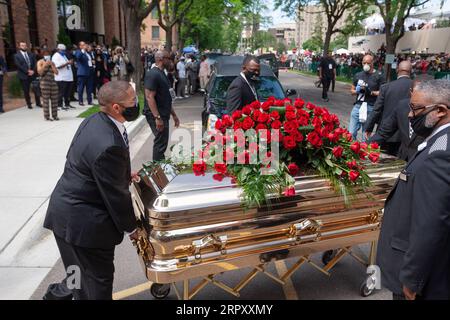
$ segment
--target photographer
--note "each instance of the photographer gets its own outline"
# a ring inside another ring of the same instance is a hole
[[[366,120],[369,118],[379,94],[380,87],[385,81],[382,75],[378,72],[374,72],[373,60],[373,56],[369,55],[364,55],[362,62],[364,70],[356,74],[353,80],[353,84],[351,90],[351,94],[357,96],[356,101],[352,110],[350,118],[349,130],[355,140],[357,139],[358,131],[362,128],[364,134]],[[363,133],[362,139],[364,143],[366,139]]]

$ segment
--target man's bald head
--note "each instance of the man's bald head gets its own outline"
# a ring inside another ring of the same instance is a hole
[[[397,73],[399,75],[407,75],[409,76],[411,74],[412,66],[410,61],[409,60],[405,60],[401,62],[400,62],[399,66],[398,64]]]
[[[108,108],[115,104],[118,104],[122,106],[130,106],[130,99],[135,99],[135,92],[130,83],[120,80],[109,82],[103,85],[99,91],[98,96],[99,105],[103,108]]]
[[[368,54],[364,56],[362,62],[364,64],[368,64],[373,65],[373,61],[374,59],[372,55],[370,54]]]

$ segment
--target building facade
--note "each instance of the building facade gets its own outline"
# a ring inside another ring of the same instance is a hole
[[[327,25],[326,26],[327,17],[322,6],[307,6],[303,11],[299,12],[297,22],[296,43],[299,49],[301,49],[305,41],[313,37],[315,30],[320,27],[322,31],[322,39],[324,39]],[[348,17],[349,13],[345,11],[341,19],[336,24],[335,28],[339,28],[343,27]],[[332,42],[339,34],[336,33],[332,35]]]
[[[269,28],[268,30],[276,39],[278,43],[284,43],[285,47],[289,49],[296,47],[296,23],[282,23],[284,24],[279,24],[274,26],[273,28]]]
[[[81,41],[94,42],[102,44],[110,44],[117,42],[126,45],[126,23],[118,0],[0,0],[0,55],[5,57],[10,68],[14,70],[13,58],[19,42],[25,42],[31,47],[46,47],[53,49],[57,45],[59,32],[65,32],[70,38],[71,42],[75,44]]]

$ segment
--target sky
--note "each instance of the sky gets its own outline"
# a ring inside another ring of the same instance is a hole
[[[280,23],[284,23],[295,22],[293,18],[286,17],[285,13],[283,13],[280,9],[276,10],[274,10],[274,1],[272,0],[266,0],[267,5],[269,9],[269,10],[266,14],[269,16],[271,16],[273,21],[273,25],[279,24]],[[442,0],[431,0],[427,5],[431,6],[435,6],[439,7],[440,1]],[[450,0],[446,0],[446,1],[443,8],[445,10],[450,10]]]

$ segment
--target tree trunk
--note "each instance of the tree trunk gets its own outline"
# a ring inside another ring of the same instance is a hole
[[[332,35],[331,30],[327,30],[327,33],[326,31],[323,47],[323,52],[325,56],[328,53],[331,41],[331,37]]]
[[[143,66],[141,62],[141,50],[140,46],[141,42],[141,27],[142,21],[137,18],[137,14],[134,10],[129,8],[125,8],[124,13],[127,23],[128,54],[130,59],[130,61],[134,68],[134,73],[130,75],[130,79],[132,79],[136,84],[136,90],[138,94],[140,93],[142,88],[141,83],[143,75]]]
[[[396,45],[397,41],[395,40],[395,36],[391,33],[390,29],[391,27],[390,25],[386,25],[386,54],[395,54]],[[385,64],[385,67],[386,81],[389,82],[391,78],[391,73],[392,67],[391,69],[391,64]]]
[[[173,32],[172,27],[168,27],[166,31],[166,51],[167,49],[170,53],[172,50],[173,40],[172,42]]]

